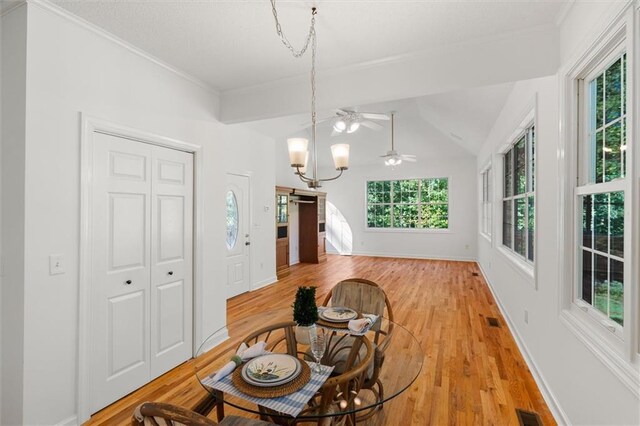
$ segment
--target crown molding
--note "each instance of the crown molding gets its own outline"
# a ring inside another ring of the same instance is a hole
[[[133,53],[138,56],[145,59],[166,70],[194,84],[218,97],[220,96],[219,90],[200,79],[186,72],[179,69],[135,46],[120,38],[113,34],[53,3],[49,0],[23,0],[21,4],[27,3],[38,7],[65,19],[90,31]],[[14,10],[17,6],[10,9]]]

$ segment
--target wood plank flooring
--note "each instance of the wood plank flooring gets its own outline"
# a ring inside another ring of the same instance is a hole
[[[298,285],[314,285],[318,287],[317,296],[319,304],[330,288],[341,279],[358,277],[376,281],[385,290],[394,308],[395,320],[410,330],[420,342],[424,351],[424,365],[420,376],[408,390],[384,405],[383,410],[365,423],[369,425],[518,425],[516,408],[537,412],[545,425],[556,424],[538,389],[476,264],[468,262],[380,258],[355,256],[345,257],[330,255],[328,261],[319,265],[297,265],[292,267],[290,275],[277,283],[254,292],[246,293],[228,301],[228,321],[232,322],[246,315],[270,309],[291,306]],[[92,416],[89,425],[129,425],[134,406],[145,401],[162,401],[192,408],[205,393],[194,375],[194,363],[189,361]],[[497,317],[500,327],[489,327],[487,317]],[[227,409],[227,414],[234,414],[232,410]]]

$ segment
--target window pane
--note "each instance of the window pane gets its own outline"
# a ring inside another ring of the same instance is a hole
[[[515,164],[515,194],[523,194],[526,190],[526,142],[525,137],[522,137],[516,144],[514,148]]]
[[[620,257],[624,257],[624,192],[614,192],[610,194],[610,254]]]
[[[529,167],[528,166],[529,180],[528,191],[533,192],[535,189],[535,129],[533,126],[530,130],[529,151],[528,159]]]
[[[374,203],[378,202],[377,199],[376,182],[367,182],[367,202],[370,203]]]
[[[605,102],[604,106],[605,110],[605,116],[606,124],[620,117],[622,113],[622,81],[621,77],[622,63],[622,58],[620,58],[605,71]]]
[[[609,304],[610,318],[621,325],[623,325],[623,314],[624,310],[623,306],[624,296],[624,266],[623,262],[611,259],[610,262],[610,299]]]
[[[596,114],[594,122],[595,122],[595,128],[599,128],[603,126],[604,110],[604,75],[600,75],[592,84],[596,85],[595,91],[596,93],[596,107],[595,114]]]
[[[508,197],[513,195],[513,167],[512,150],[511,150],[505,154],[504,159],[504,196]]]
[[[422,186],[421,191],[421,198],[422,202],[439,202],[444,203],[448,202],[448,178],[436,178],[434,179],[423,179],[421,183]]]
[[[595,254],[594,285],[594,301],[593,306],[606,315],[608,315],[608,262],[607,257],[597,254]]]
[[[399,181],[393,181],[393,203],[417,203],[418,199],[418,180],[403,180]]]
[[[528,240],[527,257],[530,261],[534,261],[534,257],[535,225],[535,204],[533,196],[528,196],[528,225],[527,229],[528,235]]]
[[[605,175],[605,181],[610,181],[622,177],[621,151],[620,151],[622,139],[621,126],[621,122],[616,122],[605,129],[605,145],[603,149],[604,153]]]
[[[623,118],[621,122],[621,146],[620,150],[621,150],[622,176],[622,177],[626,176],[626,161],[627,157],[626,153],[627,149],[626,130],[626,118]]]
[[[592,282],[593,276],[592,257],[592,253],[583,249],[582,270],[582,290],[581,299],[588,303],[592,305]]]
[[[448,229],[448,205],[444,204],[432,204],[428,205],[422,205],[421,216],[422,221],[421,225],[423,228],[434,229]]]
[[[375,208],[375,227],[383,228],[387,228],[391,227],[391,210],[389,205],[376,205]]]
[[[513,246],[512,241],[513,217],[513,205],[512,200],[503,201],[503,245],[512,248]]]
[[[582,234],[583,234],[582,243],[584,247],[593,248],[593,200],[591,194],[586,196],[582,197],[582,219],[583,217]]]
[[[594,167],[595,173],[594,177],[595,179],[595,183],[599,183],[603,182],[604,176],[604,153],[603,149],[604,139],[603,141],[604,130],[600,130],[596,132],[594,142],[595,146],[593,151],[595,155],[592,164],[593,169]]]
[[[526,200],[523,198],[515,200],[515,206],[516,218],[514,230],[514,251],[523,256],[526,256],[526,227],[525,204]]]
[[[604,253],[608,253],[608,211],[609,207],[608,198],[608,194],[604,193],[605,194],[594,194],[594,227],[595,249]]]
[[[373,228],[376,227],[376,206],[372,205],[368,205],[367,210],[367,227]]]
[[[400,228],[416,228],[418,223],[418,206],[415,204],[408,204],[406,205],[394,205],[393,214],[393,227]]]

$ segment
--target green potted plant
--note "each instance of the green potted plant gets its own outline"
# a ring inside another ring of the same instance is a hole
[[[318,313],[315,296],[316,294],[316,287],[312,286],[307,287],[303,286],[299,286],[297,291],[293,307],[293,320],[297,323],[296,332],[296,338],[300,343],[307,344],[309,343],[309,329],[316,326],[314,325],[318,319]]]

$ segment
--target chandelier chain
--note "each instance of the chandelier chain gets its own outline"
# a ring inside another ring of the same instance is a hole
[[[313,6],[309,31],[304,44],[300,50],[295,49],[283,32],[278,17],[276,6],[276,0],[270,0],[277,33],[285,47],[287,47],[294,57],[298,58],[303,56],[311,45],[311,70],[310,74],[311,86],[311,106],[312,136],[313,156],[313,182],[317,181],[317,160],[316,129],[317,119],[316,112],[316,71],[315,67],[316,61],[317,43],[315,27],[315,18],[318,10]],[[303,178],[303,174],[299,173],[299,177]],[[323,181],[326,179],[319,179]]]

